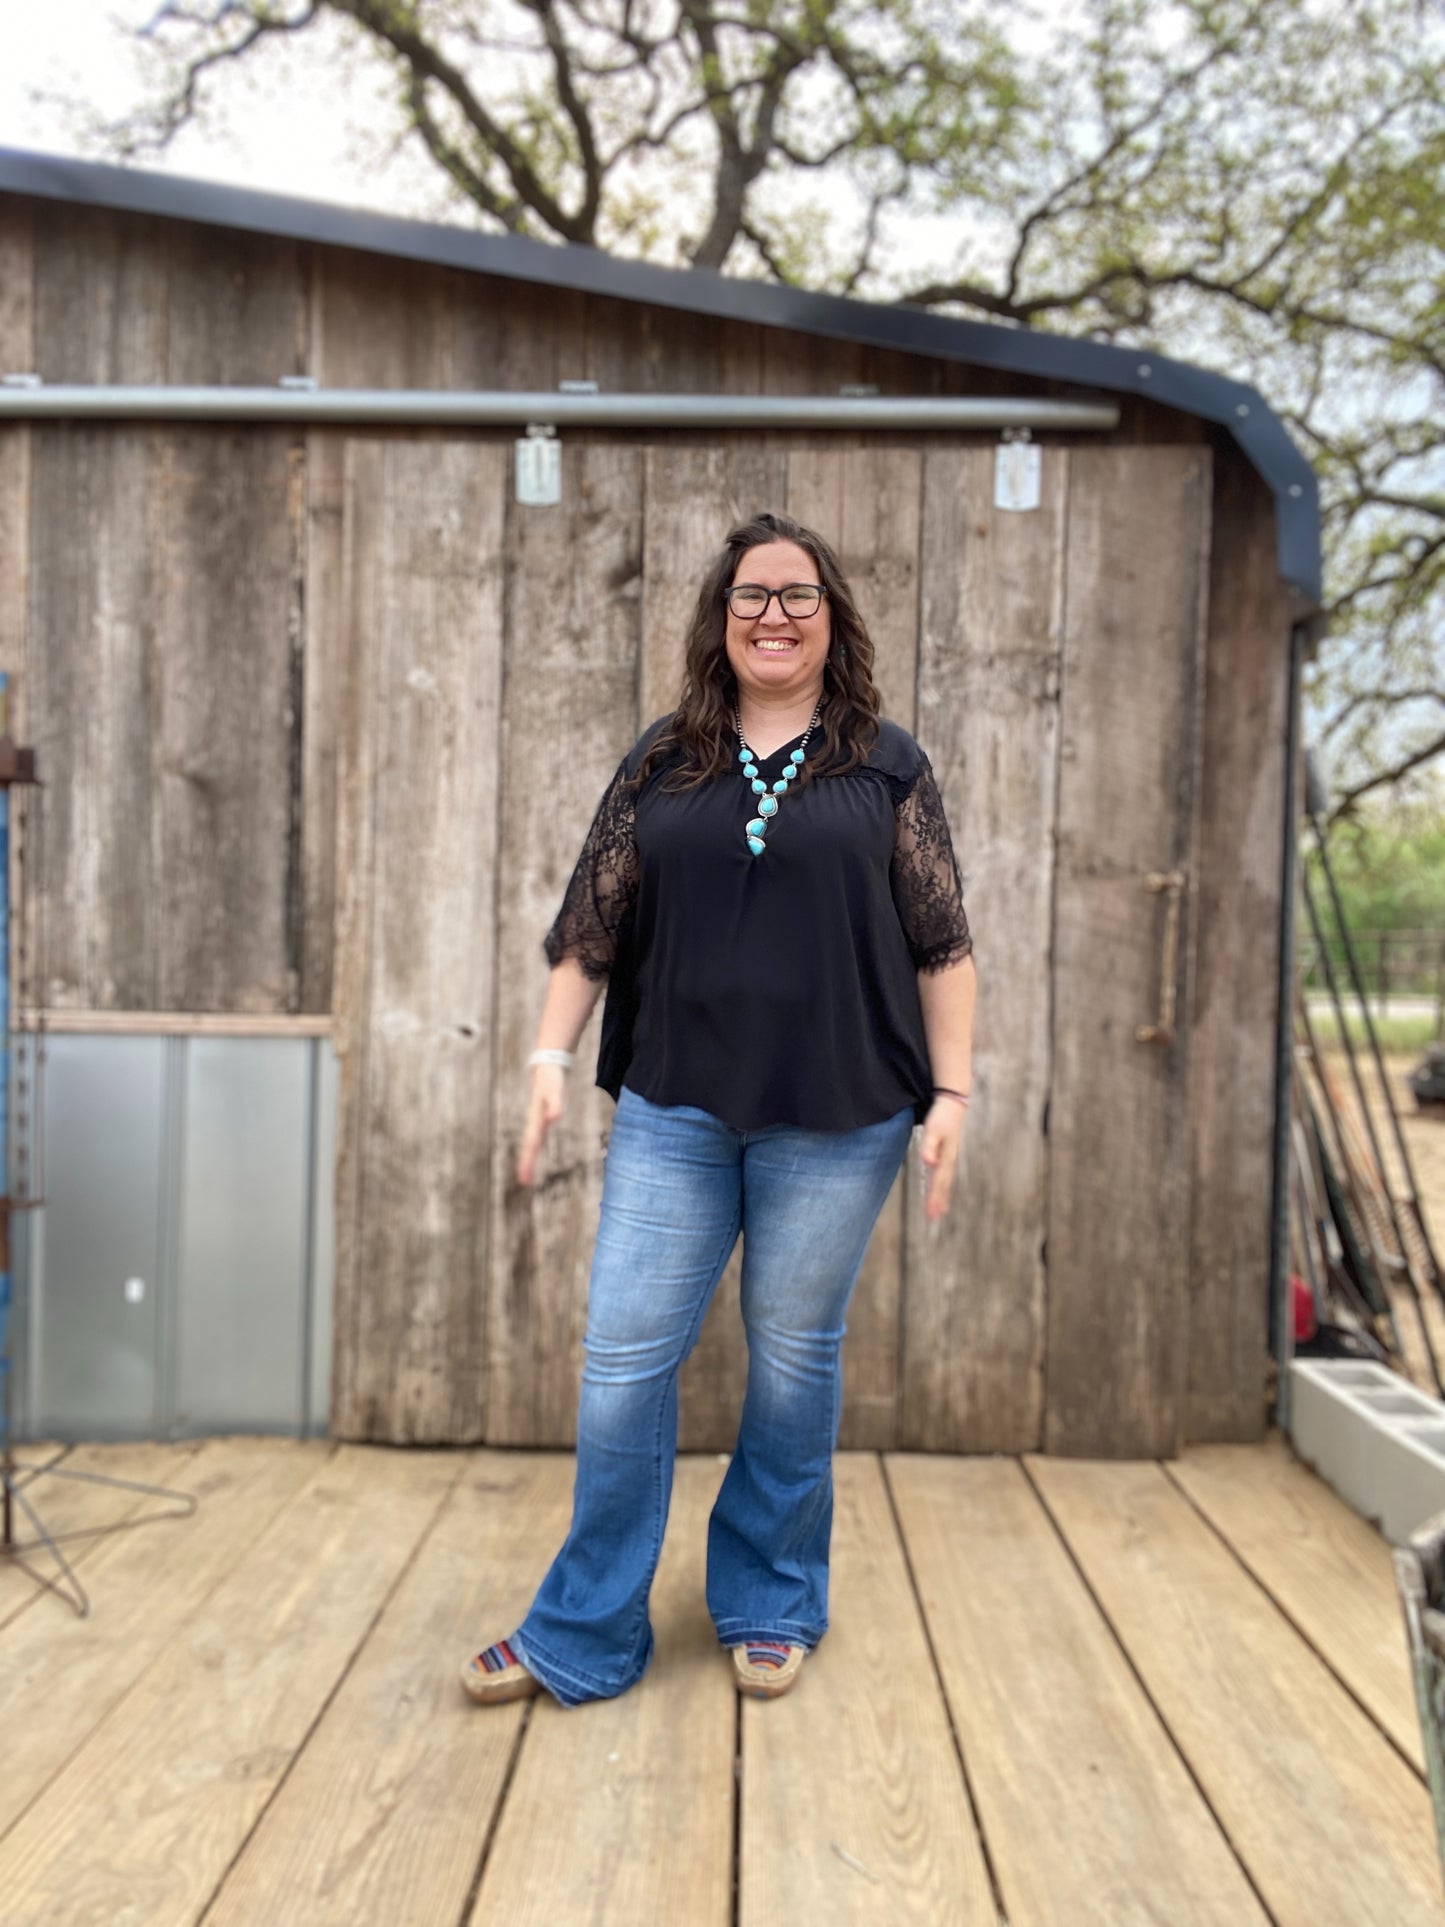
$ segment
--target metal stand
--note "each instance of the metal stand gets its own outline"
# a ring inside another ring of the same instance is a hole
[[[1434,1814],[1438,1853],[1445,1873],[1445,1515],[1436,1515],[1411,1534],[1407,1545],[1393,1549],[1393,1563],[1404,1616],[1418,1713]]]
[[[10,795],[13,785],[36,785],[34,751],[16,747],[8,732],[8,677],[0,672],[0,1180],[7,1187],[0,1199],[0,1559],[17,1564],[41,1585],[69,1602],[81,1618],[89,1615],[89,1597],[60,1546],[60,1541],[98,1537],[165,1518],[185,1517],[197,1510],[196,1496],[169,1488],[48,1464],[21,1464],[13,1456],[10,1400],[13,1364],[10,1333],[11,1279],[10,1224],[12,1210],[33,1208],[44,1201],[38,1198],[15,1199],[9,1194],[10,960],[11,915],[10,868]],[[154,1496],[176,1502],[166,1511],[56,1534],[47,1529],[27,1495],[26,1486],[46,1476],[66,1478]],[[59,1566],[59,1579],[37,1568],[22,1555],[43,1546]],[[36,1536],[20,1542],[14,1536],[14,1509],[23,1512]]]

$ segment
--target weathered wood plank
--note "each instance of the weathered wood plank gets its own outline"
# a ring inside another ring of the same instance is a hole
[[[919,560],[922,505],[922,459],[919,450],[878,445],[842,450],[796,450],[788,457],[787,512],[822,536],[836,552],[875,647],[874,676],[884,714],[911,732],[916,727],[919,630]]]
[[[574,1467],[568,1455],[479,1454],[472,1456],[411,1566],[206,1915],[211,1927],[335,1923],[340,1927],[452,1926],[461,1919],[526,1712],[523,1703],[477,1709],[461,1693],[455,1673],[467,1653],[513,1629],[525,1611],[552,1549],[566,1535]]]
[[[1161,1921],[1236,1927],[1268,1918],[1101,1615],[1018,1464],[1006,1458],[950,1459],[894,1456],[887,1471],[978,1813],[1001,1890],[1001,1914],[1011,1922],[1098,1923],[1098,1927],[1137,1927]],[[1153,1539],[1140,1542],[1140,1565],[1159,1558]],[[1180,1663],[1193,1663],[1193,1635],[1180,1642]]]
[[[307,370],[307,291],[300,244],[287,238],[168,222],[163,229],[167,295],[166,334],[166,379],[173,383],[227,383],[268,386]]]
[[[49,1034],[74,1035],[210,1037],[328,1037],[332,1028],[330,1016],[254,1013],[211,1013],[108,1011],[82,1011],[44,1012],[44,1027]],[[30,1008],[17,1011],[17,1029],[38,1029],[41,1013]]]
[[[293,909],[293,763],[299,731],[301,474],[287,435],[282,432],[194,428],[166,436],[159,481],[165,513],[155,640],[159,669],[154,781],[158,799],[158,1002],[169,1009],[286,1011],[296,1009],[297,971]]]
[[[722,388],[722,369],[731,323],[721,317],[698,315],[594,296],[587,300],[588,376],[598,381],[603,392],[710,393]]]
[[[1267,1291],[1272,1184],[1281,840],[1285,811],[1289,622],[1286,586],[1278,574],[1273,504],[1263,480],[1240,463],[1219,463],[1214,486],[1209,632],[1204,671],[1198,881],[1188,909],[1198,929],[1189,1104],[1192,1216],[1189,1264],[1188,1384],[1182,1432],[1189,1441],[1259,1437],[1266,1419]]]
[[[681,690],[684,668],[683,646],[705,567],[713,560],[731,529],[763,508],[780,505],[786,498],[786,458],[782,452],[756,447],[736,450],[667,445],[645,450],[645,509],[640,720],[643,725],[675,709]]]
[[[1423,1777],[1424,1753],[1389,1542],[1296,1457],[1276,1431],[1260,1445],[1193,1446],[1167,1472],[1218,1530],[1241,1561]]]
[[[161,812],[155,782],[155,709],[159,699],[156,645],[162,519],[160,438],[144,431],[61,428],[33,435],[31,460],[30,731],[47,789],[45,837],[47,1004],[86,1008],[155,1008],[159,990],[159,899],[156,874]],[[72,539],[75,525],[87,530],[84,543]]]
[[[0,202],[0,375],[34,373],[34,214],[31,204],[8,198]]]
[[[496,770],[500,706],[503,459],[494,445],[353,442],[346,555],[354,579],[347,596],[357,689],[347,717],[350,767],[367,771],[366,787],[347,786],[344,806],[365,819],[348,831],[348,846],[366,852],[343,940],[367,951],[338,976],[337,1039],[344,1059],[339,1130],[347,1145],[349,1218],[338,1241],[334,1430],[351,1437],[459,1441],[480,1438],[483,1418],[483,1324],[489,1155],[487,1113],[494,1067],[492,930],[496,912]]]
[[[442,267],[410,262],[403,273],[387,258],[334,248],[316,248],[310,252],[307,369],[326,387],[441,389],[456,385],[453,361],[453,324],[457,280]]]
[[[191,1518],[154,1521],[106,1538],[66,1545],[71,1562],[88,1553],[80,1570],[94,1603],[86,1621],[51,1602],[25,1612],[0,1633],[0,1722],[6,1735],[4,1772],[0,1776],[0,1836],[9,1829],[207,1600],[215,1587],[245,1559],[281,1509],[334,1450],[322,1442],[235,1439],[210,1441],[198,1450],[167,1446],[118,1450],[88,1447],[72,1455],[67,1464],[190,1491],[200,1502]],[[165,1508],[167,1501],[80,1485],[57,1478],[39,1481],[31,1497],[54,1532]]]
[[[46,867],[49,1002],[81,1008],[286,1010],[294,1000],[290,896],[295,622],[298,616],[295,468],[284,435],[245,432],[228,436],[222,460],[209,430],[157,435],[119,429],[47,431],[33,440],[32,728],[47,782]],[[70,540],[70,522],[79,513],[89,532],[83,545]]]
[[[176,240],[173,224],[113,210],[47,202],[35,232],[35,370],[48,382],[156,384],[167,379],[167,268]]]
[[[953,1208],[941,1223],[927,1224],[916,1190],[908,1196],[900,1443],[915,1450],[1013,1451],[1038,1445],[1042,1426],[1045,1283],[1042,1237],[1047,1191],[1046,1109],[1051,1069],[1051,938],[1067,452],[1044,450],[1041,507],[1024,513],[994,507],[994,450],[937,449],[926,455],[920,638],[919,738],[933,763],[962,874],[966,909],[980,944],[971,1105]]]
[[[328,1461],[117,1704],[0,1845],[6,1927],[74,1927],[98,1920],[192,1921],[202,1912],[279,1782],[461,1468],[456,1456],[346,1449]]]
[[[862,366],[867,351],[861,343],[824,339],[767,325],[756,330],[762,393],[785,395],[835,395],[845,387],[863,382]]]
[[[11,675],[10,730],[16,740],[25,742],[27,596],[29,565],[30,431],[25,425],[0,426],[0,670]],[[0,201],[0,375],[32,372],[34,367],[33,216],[28,204]]]
[[[1168,898],[1147,887],[1148,875],[1180,870],[1195,889],[1196,769],[1209,536],[1210,460],[1208,450],[1090,448],[1071,452],[1054,931],[1054,1063],[1049,1101],[1050,1183],[1047,1225],[1048,1317],[1044,1443],[1050,1453],[1166,1457],[1177,1449],[1186,1366],[1187,1278],[1190,1232],[1188,1081],[1194,916],[1181,904],[1174,1042],[1139,1042],[1135,1028],[1159,1020]]]
[[[642,623],[641,724],[673,709],[681,692],[684,635],[696,600],[702,572],[732,527],[759,510],[786,500],[786,457],[780,450],[661,447],[647,450]],[[736,1248],[720,1281],[696,1345],[679,1382],[679,1446],[682,1451],[729,1450],[735,1442],[746,1382],[747,1354],[739,1307],[741,1249]]]
[[[367,1259],[362,1206],[367,1147],[363,1126],[371,1036],[372,919],[375,815],[379,762],[374,693],[378,675],[376,610],[380,605],[385,572],[380,540],[381,444],[347,442],[343,458],[343,550],[339,592],[342,632],[351,640],[342,653],[338,682],[335,948],[333,959],[333,1048],[338,1061],[330,1427],[333,1433],[362,1420],[344,1407],[359,1361],[360,1282]]]
[[[458,275],[453,324],[453,362],[457,385],[483,390],[541,392],[554,391],[563,380],[587,379],[591,371],[587,296],[575,290],[522,284],[469,274]]]
[[[347,609],[343,570],[346,434],[315,431],[307,437],[305,459],[305,539],[304,634],[301,696],[299,822],[299,885],[300,907],[298,1010],[314,1014],[331,1011],[336,941],[339,750],[346,681]]]
[[[31,434],[26,426],[0,426],[0,669],[11,677],[9,729],[17,741],[26,742],[25,725],[29,569],[29,531]]]
[[[788,459],[788,513],[824,537],[838,556],[875,647],[874,676],[885,715],[912,732],[916,725],[922,464],[918,450],[873,446],[859,449],[791,452]],[[900,1305],[904,1264],[904,1193],[915,1162],[911,1157],[879,1215],[849,1309],[840,1444],[852,1448],[886,1448],[899,1442]]]
[[[1285,1927],[1353,1927],[1361,1921],[1405,1924],[1445,1922],[1429,1791],[1157,1465],[1093,1464],[1033,1457],[1025,1462],[1086,1580],[1274,1921]]]
[[[546,1697],[538,1698],[470,1921],[472,1926],[545,1927],[584,1921],[686,1923],[688,1927],[724,1927],[731,1918],[735,1713],[730,1661],[720,1647],[703,1602],[706,1525],[721,1475],[712,1460],[683,1460],[678,1463],[668,1532],[650,1603],[656,1644],[648,1674],[621,1697],[568,1711]]]
[[[501,809],[495,1096],[492,1157],[492,1263],[487,1315],[488,1443],[555,1444],[574,1438],[587,1287],[611,1103],[582,1073],[570,1083],[568,1114],[551,1135],[541,1182],[529,1192],[517,1184],[514,1170],[528,1087],[525,1067],[545,993],[547,969],[541,948],[601,796],[638,730],[637,697],[643,533],[642,449],[568,444],[563,449],[563,497],[556,507],[508,506],[507,680]],[[579,1066],[594,1065],[601,1007],[579,1047]]]
[[[743,1701],[739,1917],[743,1927],[799,1922],[862,1923],[992,1923],[997,1918],[984,1859],[879,1464],[873,1456],[843,1455],[836,1460],[829,1630],[789,1696],[777,1702]]]
[[[228,382],[269,385],[303,367],[305,336],[304,285],[297,244],[282,237],[245,234],[111,210],[47,202],[35,236],[36,351],[38,371],[48,382],[187,383]]]

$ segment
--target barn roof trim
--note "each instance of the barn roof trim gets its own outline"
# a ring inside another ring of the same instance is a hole
[[[1318,478],[1276,414],[1252,386],[1170,358],[1082,339],[967,320],[914,307],[866,302],[692,269],[680,270],[618,259],[587,247],[555,245],[157,172],[0,147],[0,192],[137,213],[359,250],[517,280],[1073,383],[1089,389],[1138,394],[1225,427],[1275,494],[1279,572],[1299,594],[1301,616],[1318,610],[1323,592]]]

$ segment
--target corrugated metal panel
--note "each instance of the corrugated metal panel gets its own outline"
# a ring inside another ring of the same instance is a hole
[[[60,1438],[149,1436],[156,1429],[159,1401],[158,1352],[161,1263],[162,1150],[167,1039],[55,1037],[47,1045],[45,1108],[47,1201],[31,1240],[32,1276],[45,1281],[31,1296],[28,1347],[35,1374],[29,1400],[32,1432]]]
[[[309,1343],[307,1434],[326,1434],[329,1424],[332,1365],[332,1318],[335,1238],[335,1180],[339,1079],[339,1063],[329,1043],[318,1041],[313,1050],[313,1134],[311,1236],[311,1308]]]
[[[46,1042],[44,1130],[46,1204],[17,1222],[17,1435],[99,1439],[243,1431],[324,1432],[328,1422],[337,1068],[328,1039],[51,1035]]]
[[[257,1427],[300,1432],[304,1419],[303,1359],[306,1333],[311,1119],[310,1042],[292,1038],[195,1038],[186,1041],[178,1221],[177,1328],[174,1404],[165,1417],[174,1435]]]

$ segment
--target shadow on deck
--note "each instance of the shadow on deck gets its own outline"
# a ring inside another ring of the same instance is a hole
[[[0,1563],[0,1922],[291,1924],[687,1927],[1023,1923],[1445,1923],[1445,1903],[1389,1547],[1273,1437],[1260,1447],[1200,1447],[1167,1464],[841,1454],[838,1459],[830,1632],[789,1698],[740,1703],[701,1598],[706,1516],[722,1472],[716,1458],[681,1458],[653,1610],[658,1649],[647,1677],[624,1698],[564,1712],[549,1699],[483,1710],[463,1698],[456,1671],[468,1651],[512,1629],[568,1526],[573,1461],[564,1453],[402,1450],[256,1439],[71,1450],[67,1464],[181,1486],[201,1495],[197,1514],[100,1539],[74,1555],[95,1603],[84,1621],[15,1565]],[[42,1477],[32,1497],[55,1532],[122,1512],[123,1494]]]

